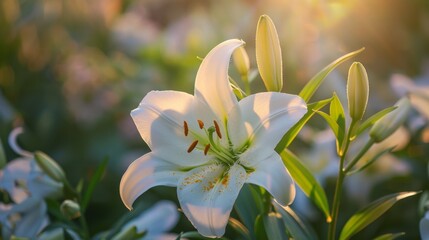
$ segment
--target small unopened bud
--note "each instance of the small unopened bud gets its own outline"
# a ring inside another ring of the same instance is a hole
[[[411,110],[411,105],[408,99],[404,97],[399,100],[395,105],[397,108],[391,112],[387,114],[382,118],[375,123],[371,128],[369,134],[372,139],[376,142],[380,142],[387,138],[401,126],[404,122],[408,116]]]
[[[282,57],[280,44],[277,32],[273,22],[267,15],[262,15],[259,20],[257,27],[256,34],[256,58],[259,72],[267,90],[280,92],[283,86],[282,65]]]
[[[247,76],[250,68],[250,64],[248,55],[244,47],[240,47],[236,49],[233,54],[233,62],[241,76]]]
[[[37,164],[43,171],[46,174],[51,178],[59,182],[65,182],[66,180],[65,174],[61,167],[57,164],[54,160],[44,153],[37,150],[34,154],[35,160]]]
[[[368,100],[369,92],[369,86],[367,73],[363,65],[358,62],[354,62],[349,69],[347,85],[347,92],[349,112],[352,119],[357,121],[361,120],[365,112]]]
[[[69,200],[67,199],[61,204],[60,209],[63,215],[69,219],[73,219],[77,218],[81,216],[80,207],[75,201]]]

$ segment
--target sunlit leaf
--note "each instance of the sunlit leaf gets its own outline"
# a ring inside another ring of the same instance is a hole
[[[390,233],[381,235],[373,239],[376,240],[393,240],[405,235],[405,233],[403,232],[399,233]]]
[[[342,63],[347,60],[353,57],[362,52],[365,48],[362,48],[358,50],[347,54],[339,58],[332,62],[327,66],[315,75],[304,87],[299,94],[306,102],[308,102],[324,80],[329,73]]]
[[[336,136],[337,138],[337,151],[341,157],[342,152],[341,150],[345,142],[344,141],[346,130],[346,120],[345,116],[344,109],[337,95],[334,93],[333,99],[331,103],[330,104],[330,115],[338,125],[338,132]]]
[[[241,239],[251,239],[250,236],[249,231],[241,222],[234,218],[230,217],[228,223],[228,225],[232,227],[235,231],[241,235]]]
[[[314,231],[308,224],[304,223],[294,211],[288,206],[284,207],[277,203],[278,202],[273,201],[273,204],[277,212],[281,214],[282,218],[283,221],[288,231],[294,239],[304,239],[309,240],[318,239],[315,232]]]
[[[398,106],[394,106],[387,108],[380,111],[373,115],[365,121],[358,127],[356,132],[353,134],[352,138],[354,138],[356,136],[358,136],[367,129],[373,125],[376,121],[380,119],[388,113],[396,109],[397,107]]]
[[[340,240],[348,239],[355,234],[363,229],[377,219],[388,210],[397,202],[403,199],[417,194],[419,192],[402,192],[388,195],[377,200],[369,204],[368,206],[354,214],[347,222],[342,230],[340,237]]]
[[[323,117],[328,124],[332,130],[336,138],[338,139],[339,131],[339,127],[335,120],[329,115],[324,112],[320,111],[315,111],[322,117]]]
[[[320,185],[312,174],[301,162],[294,154],[287,149],[286,149],[280,153],[283,162],[295,181],[298,185],[303,191],[313,202],[325,215],[327,223],[331,221],[329,207],[325,191]]]
[[[267,215],[264,215],[263,219],[265,231],[268,238],[269,239],[287,240],[288,238],[286,232],[285,224],[283,222],[279,213],[272,212]]]
[[[308,104],[307,107],[308,110],[306,114],[286,133],[277,145],[275,149],[279,154],[283,149],[284,149],[289,146],[298,134],[299,132],[303,127],[315,113],[315,111],[318,111],[332,101],[332,97],[328,99],[322,100],[314,103]]]
[[[101,179],[106,169],[108,163],[108,159],[106,157],[98,167],[95,172],[93,176],[92,176],[87,188],[83,196],[81,203],[81,208],[82,212],[85,212],[87,206],[92,196],[94,190],[97,185]]]

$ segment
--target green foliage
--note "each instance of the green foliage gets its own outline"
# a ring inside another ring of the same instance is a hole
[[[303,191],[314,203],[324,213],[327,223],[331,221],[330,211],[326,195],[324,189],[320,185],[312,174],[301,162],[294,154],[287,149],[285,149],[280,155],[286,167],[289,171],[295,181]]]
[[[299,95],[300,96],[307,102],[309,101],[315,92],[320,86],[323,82],[329,73],[337,67],[342,63],[351,58],[357,55],[362,52],[365,48],[360,49],[342,56],[331,63],[315,75],[304,87],[300,92]]]
[[[388,210],[396,203],[400,200],[417,194],[419,192],[403,192],[401,193],[397,193],[388,195],[377,200],[371,203],[367,206],[353,215],[347,222],[343,228],[340,236],[340,240],[344,240],[348,239],[352,236],[366,227],[381,216]]]
[[[105,172],[108,162],[108,158],[105,158],[102,162],[97,168],[94,174],[91,178],[89,182],[88,186],[82,198],[81,205],[82,212],[85,212],[86,209],[90,200],[95,189],[95,188],[100,181]]]
[[[373,239],[376,240],[393,240],[405,235],[405,233],[403,232],[399,233],[389,233],[381,235]]]

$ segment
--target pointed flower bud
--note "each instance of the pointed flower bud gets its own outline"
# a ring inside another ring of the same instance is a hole
[[[281,51],[280,44],[277,32],[273,22],[267,15],[262,15],[259,20],[257,27],[256,36],[256,58],[259,71],[266,88],[269,91],[275,91],[280,92],[283,86],[282,65],[282,56]]]
[[[60,209],[63,215],[69,219],[75,219],[81,216],[80,207],[76,202],[68,199],[64,201],[63,202],[60,207]]]
[[[250,68],[250,63],[248,55],[244,47],[240,47],[236,49],[233,54],[233,62],[241,76],[247,76]]]
[[[36,151],[34,155],[36,163],[43,171],[45,173],[51,178],[56,181],[61,182],[66,182],[66,179],[65,174],[63,170],[54,160],[44,153],[39,151]]]
[[[370,130],[369,134],[372,139],[376,142],[380,142],[387,138],[401,126],[404,122],[409,114],[411,110],[411,105],[409,99],[404,97],[399,100],[395,105],[397,108],[391,112],[387,114],[382,118],[375,123]]]
[[[352,119],[356,121],[361,120],[365,112],[368,100],[369,92],[369,86],[367,73],[363,65],[358,62],[354,62],[349,69],[347,85],[347,92],[349,113]]]

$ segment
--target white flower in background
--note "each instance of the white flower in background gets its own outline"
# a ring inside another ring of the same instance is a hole
[[[408,95],[408,96],[413,107],[427,120],[429,120],[429,77],[426,77],[425,81],[420,81],[416,82],[404,75],[400,74],[393,74],[390,80],[391,85],[396,94],[402,97],[403,96]]]
[[[8,193],[13,203],[0,205],[0,222],[2,226],[2,237],[7,240],[12,235],[19,237],[24,237],[33,238],[50,222],[47,213],[47,208],[43,198],[50,197],[55,197],[60,195],[62,190],[62,184],[51,179],[39,169],[30,152],[20,149],[16,142],[16,136],[22,132],[21,127],[13,130],[10,135],[9,142],[10,146],[22,157],[9,162],[4,168],[0,170],[0,189]]]
[[[120,194],[125,205],[131,209],[136,198],[152,187],[162,185],[177,187],[178,198],[183,212],[202,235],[211,237],[222,236],[234,203],[244,183],[252,183],[264,187],[281,205],[288,205],[293,201],[295,194],[294,184],[280,157],[273,149],[288,129],[296,123],[307,110],[305,102],[298,96],[282,93],[268,92],[251,95],[238,102],[231,89],[228,79],[228,67],[231,55],[235,49],[243,45],[242,41],[233,39],[226,41],[218,45],[204,58],[196,77],[194,96],[186,93],[174,91],[152,91],[145,96],[138,108],[132,111],[131,115],[141,135],[152,151],[144,155],[131,164],[123,176],[120,185]]]
[[[426,212],[424,216],[420,221],[419,225],[420,231],[420,235],[422,240],[429,240],[429,211],[427,212]]]
[[[135,227],[138,233],[147,232],[141,239],[154,240],[173,240],[177,238],[177,234],[165,234],[170,230],[177,224],[179,217],[177,207],[173,202],[167,201],[159,201],[153,206],[136,217],[132,219],[121,228],[120,232],[113,237],[113,239],[120,239],[116,236],[118,236],[132,228]]]

